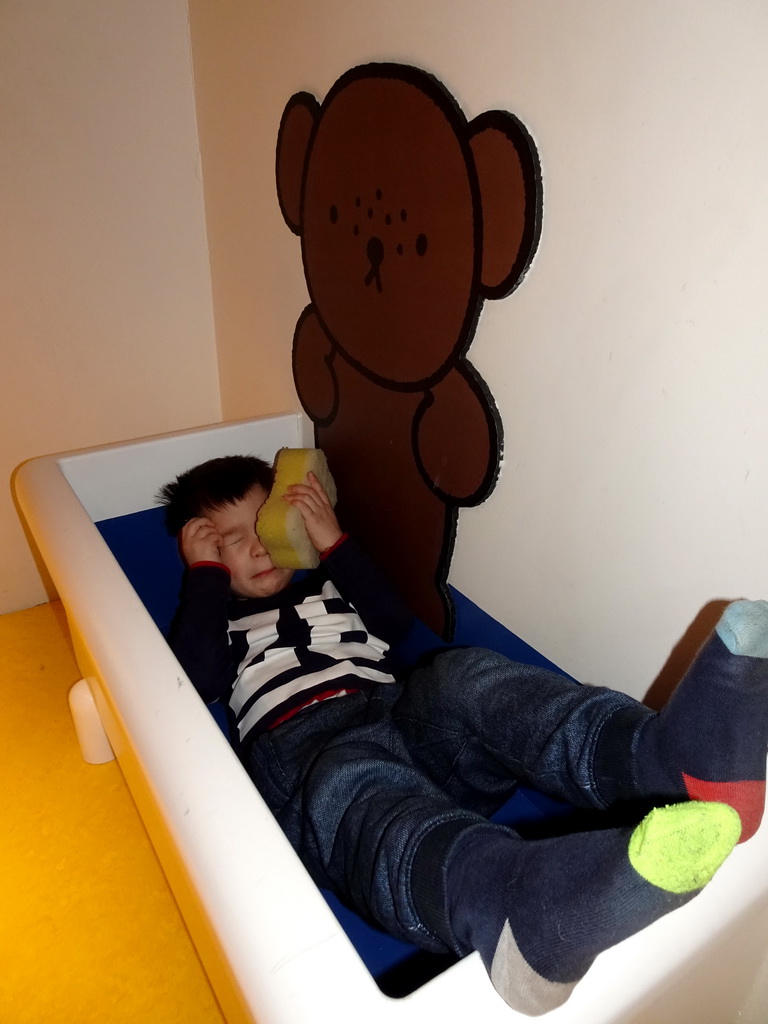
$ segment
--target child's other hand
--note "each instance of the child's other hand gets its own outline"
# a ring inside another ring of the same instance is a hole
[[[284,498],[301,512],[309,537],[316,550],[321,553],[332,547],[341,537],[343,532],[340,527],[332,506],[324,489],[315,475],[309,472],[306,484],[293,485],[288,488]]]
[[[212,521],[203,517],[197,517],[188,521],[182,529],[180,536],[181,553],[187,565],[202,561],[221,562],[220,549],[222,540]]]

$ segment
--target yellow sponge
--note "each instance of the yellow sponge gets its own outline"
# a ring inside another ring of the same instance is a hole
[[[295,484],[306,483],[308,472],[313,472],[323,487],[332,505],[336,505],[336,488],[324,454],[320,449],[295,449],[283,448],[278,451],[274,465],[274,481],[270,495],[260,509],[258,517],[258,534],[275,567],[298,569],[315,567],[319,562],[319,555],[307,534],[301,512],[283,499],[287,488]]]

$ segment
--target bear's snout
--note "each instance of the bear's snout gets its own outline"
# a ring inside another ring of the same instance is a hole
[[[384,259],[384,245],[380,238],[376,236],[372,236],[367,243],[366,252],[369,263],[369,269],[365,279],[365,284],[368,285],[375,281],[377,291],[382,292],[382,283],[380,271],[381,265]]]

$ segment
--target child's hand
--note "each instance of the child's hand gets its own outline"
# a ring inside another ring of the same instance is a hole
[[[217,562],[221,561],[220,550],[222,539],[211,520],[203,517],[197,517],[188,521],[184,526],[180,534],[181,553],[187,565],[193,564],[200,561],[212,561]]]
[[[287,490],[284,498],[301,512],[309,537],[316,550],[321,553],[332,547],[341,537],[343,532],[340,527],[332,506],[324,489],[315,475],[310,472],[307,478],[307,484],[292,485]]]

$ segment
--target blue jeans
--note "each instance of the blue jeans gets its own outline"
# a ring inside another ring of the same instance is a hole
[[[491,651],[471,648],[444,651],[425,667],[413,671],[403,683],[380,686],[311,706],[253,742],[245,762],[249,773],[316,883],[398,938],[436,952],[457,951],[445,913],[444,883],[455,841],[468,832],[508,830],[486,820],[523,782],[579,807],[605,809],[615,798],[634,796],[631,741],[627,741],[626,715],[636,716],[637,732],[653,713],[627,695],[604,688],[582,686],[543,668],[515,663]],[[607,725],[618,710],[623,724],[614,743]]]

